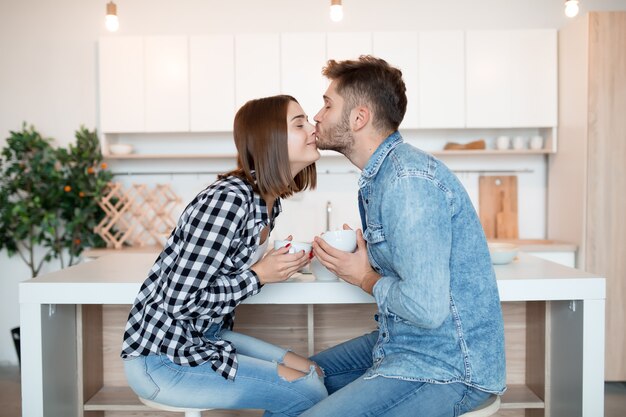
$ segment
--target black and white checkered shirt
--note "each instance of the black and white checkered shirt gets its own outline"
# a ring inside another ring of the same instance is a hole
[[[280,200],[276,200],[270,221],[265,203],[246,181],[233,175],[214,183],[198,194],[185,209],[164,248],[151,269],[136,298],[126,325],[121,355],[123,358],[153,354],[164,354],[176,364],[194,366],[210,361],[213,369],[225,378],[234,379],[237,368],[235,349],[228,341],[211,342],[203,336],[212,323],[221,323],[228,328],[232,327],[235,307],[248,297],[260,292],[260,283],[257,275],[250,269],[252,257],[260,242],[260,232],[267,224],[273,229],[273,221],[281,210]]]

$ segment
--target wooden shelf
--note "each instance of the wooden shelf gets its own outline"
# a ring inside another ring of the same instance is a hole
[[[237,155],[233,154],[135,154],[117,155],[109,154],[104,156],[105,159],[112,160],[126,160],[149,159],[235,159]]]
[[[484,150],[446,150],[426,151],[437,157],[444,156],[478,156],[525,155],[545,155],[555,153],[549,149],[533,150],[497,150],[488,149]],[[170,159],[236,159],[236,154],[135,154],[119,155],[107,154],[104,159],[111,160],[147,160]],[[322,157],[344,157],[338,152],[321,150]]]
[[[465,155],[463,156],[472,155],[540,155],[551,154],[554,152],[548,149],[532,150],[500,150],[486,149],[484,150],[445,150],[431,151],[430,153],[435,156],[456,155]]]
[[[155,411],[140,402],[136,394],[128,387],[103,387],[91,398],[84,404],[84,411]],[[544,401],[542,400],[525,385],[510,385],[501,400],[501,409],[540,409],[545,407]]]
[[[545,408],[545,402],[526,385],[509,385],[506,392],[504,394],[501,399],[501,409],[540,409]]]
[[[137,395],[128,387],[103,387],[92,397],[84,404],[84,411],[149,411],[153,410],[140,402]]]

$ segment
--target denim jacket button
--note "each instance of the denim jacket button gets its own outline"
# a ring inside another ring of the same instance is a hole
[[[379,316],[380,315],[376,314],[374,316],[375,321],[379,322],[377,321],[379,321]]]

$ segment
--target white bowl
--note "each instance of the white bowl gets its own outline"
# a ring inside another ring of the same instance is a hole
[[[333,231],[327,231],[321,235],[322,239],[324,240],[332,246],[340,250],[348,252],[353,252],[356,248],[356,231],[352,230],[337,230]]]
[[[513,259],[517,256],[518,250],[518,246],[514,244],[510,243],[498,242],[489,242],[488,245],[490,253],[491,259],[492,264],[499,265],[507,264],[513,261]]]
[[[304,250],[306,254],[310,253],[312,249],[312,244],[307,242],[300,242],[285,240],[274,240],[274,249],[278,249],[285,246],[289,243],[291,243],[288,253],[292,254]]]
[[[131,154],[133,151],[133,146],[129,144],[109,144],[109,150],[111,154],[118,155],[124,155]]]

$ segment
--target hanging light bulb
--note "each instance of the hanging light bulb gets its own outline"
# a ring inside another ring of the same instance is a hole
[[[579,11],[579,0],[566,0],[565,3],[565,15],[570,18],[572,18],[578,15]]]
[[[109,31],[114,32],[118,30],[119,26],[119,22],[117,14],[117,9],[116,5],[113,1],[109,1],[106,6],[106,10],[105,25]]]
[[[341,21],[343,17],[343,11],[342,4],[341,0],[331,0],[330,13],[330,17],[332,21],[337,22]]]

